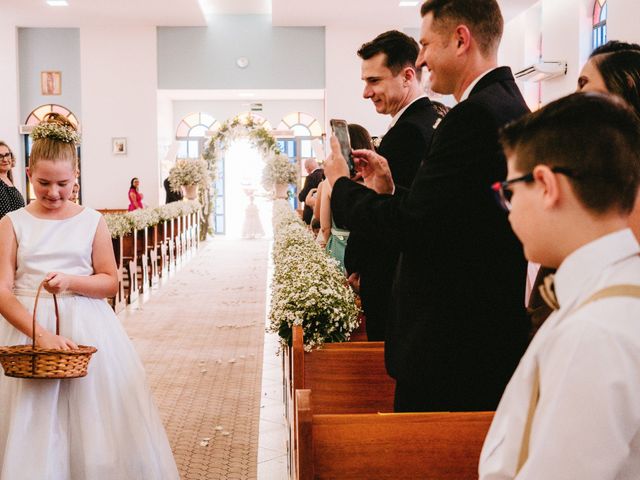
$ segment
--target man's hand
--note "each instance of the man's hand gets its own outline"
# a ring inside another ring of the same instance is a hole
[[[330,143],[332,152],[326,159],[324,165],[324,174],[330,185],[333,188],[335,182],[342,177],[349,177],[349,169],[346,160],[342,154],[340,148],[339,140],[333,135],[330,139]]]
[[[361,173],[367,187],[380,194],[392,194],[395,188],[391,172],[387,160],[372,150],[361,149],[363,150],[354,150],[352,154],[355,162],[356,169]]]
[[[354,291],[355,293],[359,294],[360,292],[360,274],[357,272],[353,272],[355,273],[350,274],[348,278],[348,283]]]
[[[304,203],[308,206],[312,208],[314,208],[316,201],[316,194],[318,190],[317,188],[312,188],[307,195],[304,201]]]

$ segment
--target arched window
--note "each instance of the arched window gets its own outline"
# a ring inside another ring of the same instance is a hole
[[[220,123],[212,116],[206,113],[200,112],[196,112],[188,115],[182,119],[177,128],[176,135],[176,139],[179,143],[179,147],[177,155],[178,158],[199,158],[202,151],[205,139],[210,131],[215,131],[220,127]]]
[[[592,24],[593,24],[592,37],[592,48],[595,49],[607,42],[607,28],[606,24],[607,16],[607,0],[595,0],[594,5]]]
[[[295,136],[305,136],[320,137],[322,134],[322,128],[317,120],[310,115],[300,112],[292,112],[284,117],[278,126],[278,130],[292,130]]]
[[[64,116],[72,123],[77,127],[79,127],[78,121],[75,115],[71,111],[64,107],[60,105],[54,104],[45,104],[38,107],[30,113],[26,120],[26,125],[35,126],[39,124],[42,120],[45,115],[52,112],[58,113]]]
[[[250,117],[254,123],[268,130],[272,130],[271,124],[266,119],[266,118],[261,115],[257,114],[253,112],[245,112],[238,115],[237,117],[241,123],[247,123],[247,121]]]
[[[25,148],[25,166],[28,167],[33,140],[29,134],[33,128],[39,124],[47,113],[55,112],[65,116],[80,132],[80,125],[76,116],[68,109],[60,105],[54,104],[44,104],[33,110],[28,116],[25,122],[26,128],[21,127],[21,131],[25,136],[24,144]],[[78,200],[81,204],[82,193],[81,182],[81,149],[79,145],[77,148],[78,156],[78,162],[79,172],[77,181],[80,187]],[[27,204],[36,199],[35,198],[32,187],[28,177],[25,172],[25,184],[27,188]]]

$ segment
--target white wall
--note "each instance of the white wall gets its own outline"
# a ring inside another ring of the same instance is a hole
[[[128,205],[127,194],[131,177],[138,177],[141,183],[140,188],[149,206],[158,206],[160,198],[161,181],[159,171],[157,133],[157,70],[156,29],[152,27],[117,27],[117,35],[113,26],[81,28],[82,109],[83,141],[83,200],[86,205],[95,208],[124,208]],[[111,137],[127,137],[128,155],[112,155],[111,150]]]
[[[542,15],[541,3],[537,4],[526,10],[506,24],[499,52],[499,64],[510,66],[514,73],[538,61],[540,56],[540,42]],[[519,81],[518,85],[530,109],[534,110],[538,108],[540,83],[526,82]]]
[[[326,116],[325,131],[330,131],[328,123],[331,118],[342,118],[351,123],[362,124],[373,136],[385,134],[392,117],[376,113],[372,100],[365,100],[362,96],[364,85],[361,79],[361,60],[356,53],[363,43],[368,42],[384,31],[378,26],[367,28],[363,27],[358,28],[355,22],[352,27],[326,27],[325,33],[326,49]]]
[[[607,22],[608,38],[611,40],[617,40],[635,43],[640,43],[640,30],[638,27],[638,21],[640,18],[640,2],[637,0],[608,0],[608,18]]]
[[[19,134],[18,127],[20,123],[19,102],[18,68],[17,29],[14,25],[5,25],[0,23],[0,106],[0,139],[6,142],[11,148],[17,160],[16,167],[13,171],[15,184],[21,192],[25,195],[23,150],[22,138]]]

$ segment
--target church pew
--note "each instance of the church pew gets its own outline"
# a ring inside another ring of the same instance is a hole
[[[151,286],[158,283],[159,279],[159,271],[158,266],[159,260],[158,256],[160,239],[159,241],[159,225],[155,225],[147,227],[147,236],[148,240],[147,247],[147,252],[149,263],[149,286]]]
[[[118,291],[113,297],[109,297],[107,300],[114,310],[116,314],[123,310],[126,305],[126,301],[124,285],[124,277],[123,254],[123,242],[122,235],[116,238],[112,238],[112,243],[117,267],[118,285]]]
[[[357,342],[329,343],[311,352],[304,352],[303,343],[303,332],[301,327],[294,327],[291,361],[291,395],[298,389],[313,389],[317,413],[358,413],[393,412],[395,381],[387,374],[384,362],[384,342]]]
[[[294,478],[302,480],[323,479],[418,479],[463,480],[477,479],[477,467],[483,442],[495,412],[464,412],[381,414],[316,414],[314,396],[310,390],[298,390],[296,405],[297,440],[298,448],[294,469]]]
[[[135,231],[122,236],[122,256],[125,273],[123,280],[124,280],[125,295],[128,305],[132,303],[138,299],[139,291],[137,272],[137,252],[138,248],[137,243],[137,235]]]
[[[138,286],[141,293],[145,293],[150,290],[149,271],[149,263],[148,246],[149,242],[147,228],[136,229],[135,234],[137,237],[137,247],[136,256],[137,260],[136,271],[138,279]]]
[[[343,414],[393,412],[395,381],[386,372],[384,361],[384,342],[349,342],[324,344],[322,348],[305,353],[303,346],[303,331],[301,327],[294,327],[292,345],[284,359],[285,371],[285,393],[284,391],[286,423],[289,429],[288,448],[290,469],[294,463],[296,453],[295,394],[296,390],[305,389],[313,389],[316,413],[324,414],[337,413]]]

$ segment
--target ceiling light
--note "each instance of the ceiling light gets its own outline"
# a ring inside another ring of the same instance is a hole
[[[47,0],[46,2],[49,6],[58,7],[67,6],[69,5],[67,0]]]
[[[401,7],[414,7],[418,5],[419,1],[420,0],[400,0],[399,5]]]

